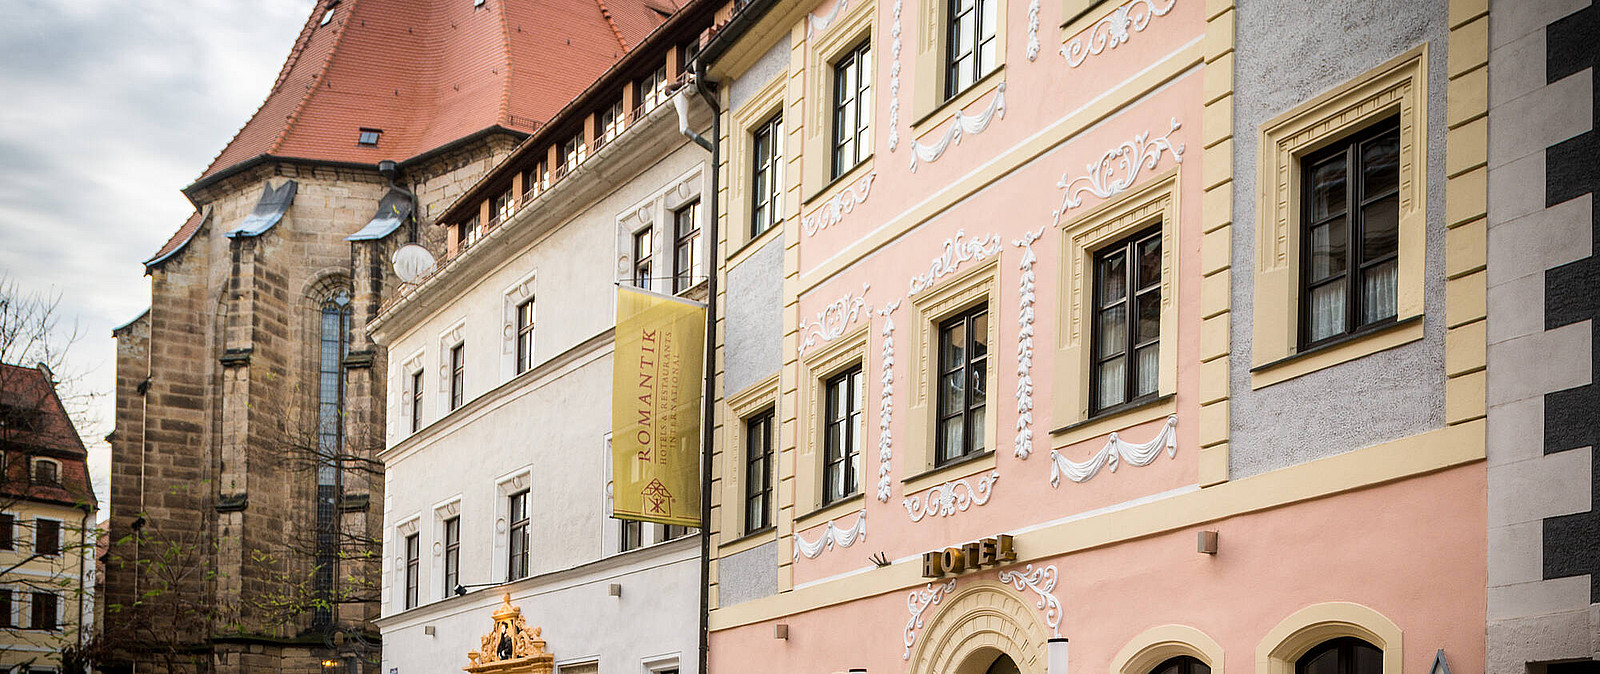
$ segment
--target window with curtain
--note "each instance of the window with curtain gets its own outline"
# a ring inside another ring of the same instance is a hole
[[[1097,414],[1122,405],[1156,396],[1158,387],[1161,292],[1161,234],[1159,225],[1102,249],[1095,254],[1091,330],[1091,414]]]
[[[985,451],[988,320],[988,307],[985,303],[944,321],[939,326],[938,374],[936,381],[937,391],[936,466]]]
[[[1399,120],[1390,120],[1303,158],[1301,293],[1301,348],[1306,348],[1393,322],[1396,316],[1399,225]]]
[[[744,533],[749,534],[772,526],[772,468],[774,411],[770,409],[748,419],[745,423],[745,508]]]
[[[945,99],[953,98],[994,70],[998,64],[996,32],[998,0],[948,0],[947,11]]]
[[[829,379],[825,386],[824,417],[824,504],[840,500],[860,492],[860,452],[863,439],[862,416],[864,408],[864,379],[862,367],[858,365]]]

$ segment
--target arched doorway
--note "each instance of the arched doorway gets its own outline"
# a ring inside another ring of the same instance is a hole
[[[1033,605],[1018,597],[1009,586],[990,581],[978,581],[953,593],[940,607],[940,611],[927,622],[908,658],[910,674],[1046,674],[1046,645],[1048,633]]]

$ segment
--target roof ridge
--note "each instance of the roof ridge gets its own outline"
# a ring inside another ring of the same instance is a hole
[[[611,13],[604,0],[595,0],[600,12],[616,38],[623,52],[626,53],[630,49],[619,27],[615,21]]]
[[[323,81],[334,59],[338,53],[347,28],[350,24],[359,0],[342,0],[348,3],[349,8],[342,21],[335,24],[330,47],[321,65],[312,77],[312,80],[294,109],[288,116],[281,130],[267,150],[267,154],[276,154],[296,123],[311,98]],[[313,18],[317,13],[313,12]]]
[[[497,7],[500,17],[501,27],[502,83],[501,94],[497,118],[499,123],[508,127],[512,126],[509,109],[512,85],[512,77],[511,38],[508,12],[504,3],[500,3]]]

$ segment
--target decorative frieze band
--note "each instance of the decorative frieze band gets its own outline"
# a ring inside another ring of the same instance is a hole
[[[1158,5],[1159,0],[1133,0],[1117,9],[1097,22],[1084,33],[1061,47],[1059,51],[1070,67],[1078,67],[1091,55],[1098,55],[1109,49],[1113,49],[1131,38],[1131,32],[1142,32],[1153,17],[1165,16],[1175,6],[1176,0],[1169,0],[1163,5]]]
[[[1071,179],[1068,174],[1064,174],[1056,186],[1064,191],[1061,207],[1052,214],[1058,225],[1068,210],[1082,206],[1082,194],[1089,193],[1103,199],[1109,198],[1125,191],[1133,185],[1142,170],[1155,170],[1163,153],[1170,153],[1175,163],[1181,164],[1185,146],[1181,144],[1174,146],[1170,140],[1171,134],[1180,128],[1181,124],[1176,118],[1172,118],[1170,127],[1166,134],[1152,139],[1150,130],[1143,132],[1102,155],[1098,161],[1087,163],[1087,174]]]
[[[865,308],[865,294],[869,288],[869,284],[863,284],[860,295],[850,291],[818,312],[813,320],[803,322],[801,331],[804,336],[798,352],[802,354],[809,348],[816,345],[818,341],[829,342],[839,338]],[[867,309],[869,317],[871,309]]]
[[[865,176],[832,196],[810,215],[802,218],[802,229],[807,236],[813,236],[819,231],[837,224],[843,220],[844,216],[852,212],[857,204],[864,203],[869,195],[872,183],[876,176],[876,172],[870,172]]]
[[[972,260],[982,260],[998,254],[1002,245],[1002,240],[999,234],[993,234],[988,237],[974,240],[964,240],[964,230],[959,230],[954,236],[943,243],[941,254],[933,259],[926,274],[916,276],[909,280],[907,297],[913,296],[932,286],[938,279],[954,273],[959,267],[961,263]]]
[[[991,471],[986,475],[980,476],[975,487],[965,478],[946,482],[932,488],[923,495],[908,497],[902,502],[914,524],[930,517],[948,517],[960,512],[964,512],[975,506],[984,506],[990,499],[994,485],[999,477],[998,471]]]

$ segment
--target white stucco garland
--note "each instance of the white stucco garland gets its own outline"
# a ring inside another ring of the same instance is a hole
[[[807,236],[813,236],[819,231],[837,224],[843,220],[844,216],[852,212],[857,204],[864,203],[868,196],[877,172],[870,172],[864,177],[833,195],[810,215],[802,218],[802,229]]]
[[[972,240],[965,240],[964,229],[958,231],[953,237],[944,241],[941,254],[932,260],[928,272],[911,278],[908,284],[908,298],[928,288],[940,278],[954,273],[963,261],[982,260],[998,254],[1002,245],[1001,236],[997,233],[983,238]]]
[[[1149,465],[1161,454],[1161,450],[1165,448],[1169,457],[1175,457],[1177,415],[1170,415],[1157,435],[1146,443],[1134,444],[1122,440],[1117,432],[1111,433],[1105,446],[1087,461],[1079,463],[1068,460],[1057,451],[1052,449],[1050,456],[1052,461],[1050,481],[1053,487],[1059,487],[1060,476],[1064,475],[1071,481],[1079,483],[1087,481],[1096,475],[1102,467],[1109,467],[1110,471],[1115,472],[1121,460],[1138,467]]]
[[[1023,248],[1023,255],[1019,265],[1021,272],[1019,279],[1018,356],[1016,397],[1018,417],[1014,442],[1014,456],[1025,461],[1033,450],[1032,412],[1033,408],[1033,384],[1031,369],[1034,349],[1033,340],[1034,333],[1035,275],[1034,268],[1037,258],[1031,245],[1042,237],[1045,228],[1041,227],[1038,231],[1024,233],[1022,238],[1011,243]]]
[[[907,601],[910,618],[906,624],[903,640],[904,649],[903,659],[908,660],[917,636],[917,631],[924,626],[924,613],[930,608],[937,605],[955,590],[957,581],[953,578],[940,584],[928,583],[925,588],[913,590],[908,596]]]
[[[844,10],[848,8],[849,0],[838,0],[830,11],[820,17],[813,12],[808,15],[807,41],[811,40],[815,33],[826,31]]]
[[[1040,0],[1030,0],[1028,11],[1028,37],[1026,49],[1026,53],[1028,61],[1035,61],[1041,49],[1040,43],[1037,36],[1039,25]]]
[[[883,317],[881,353],[879,455],[880,462],[877,498],[880,502],[887,503],[892,495],[892,435],[894,344],[893,336],[894,326],[892,315],[899,306],[901,300],[896,299],[877,311]]]
[[[836,524],[841,518],[828,521],[816,541],[807,541],[797,532],[793,533],[794,544],[794,560],[798,561],[802,555],[808,559],[815,559],[825,551],[836,547],[845,548],[866,537],[866,512],[864,508],[856,513],[857,518],[854,524],[848,528],[841,528]]]
[[[993,491],[993,487],[999,476],[998,471],[991,470],[987,475],[978,476],[975,488],[966,478],[948,481],[932,488],[920,496],[911,496],[904,499],[903,504],[914,524],[930,517],[948,517],[960,512],[964,512],[975,506],[983,506],[989,501]]]
[[[900,104],[899,97],[901,67],[900,56],[902,49],[902,26],[901,17],[903,0],[895,0],[892,11],[891,42],[890,90],[888,147],[891,153],[897,149],[899,137],[898,121]]]
[[[1001,81],[989,106],[976,115],[969,115],[962,111],[956,112],[948,129],[931,144],[925,144],[919,141],[912,141],[913,155],[910,162],[910,171],[916,172],[920,160],[924,163],[931,163],[938,160],[950,145],[960,143],[961,139],[968,135],[975,135],[985,131],[995,116],[1004,117],[1006,83]]]
[[[1168,0],[1164,5],[1158,6],[1159,0],[1132,0],[1098,21],[1083,34],[1062,46],[1059,51],[1070,67],[1078,67],[1091,55],[1098,55],[1109,49],[1113,49],[1132,38],[1130,31],[1142,32],[1152,18],[1166,15],[1175,4],[1177,0]]]
[[[1164,153],[1171,153],[1174,163],[1181,164],[1185,146],[1181,144],[1174,146],[1170,140],[1170,135],[1182,126],[1174,116],[1166,134],[1152,139],[1150,130],[1143,132],[1104,153],[1099,159],[1086,165],[1087,174],[1070,179],[1068,174],[1063,174],[1056,187],[1065,191],[1061,207],[1052,213],[1057,225],[1067,211],[1082,205],[1082,194],[1089,193],[1103,199],[1122,193],[1132,186],[1141,171],[1155,169]]]
[[[801,355],[809,348],[816,345],[818,341],[829,342],[841,337],[850,324],[854,323],[862,310],[866,308],[869,318],[872,311],[865,305],[865,294],[869,288],[869,284],[863,284],[859,295],[852,290],[828,305],[816,314],[814,319],[803,322],[801,328],[803,338],[798,350]]]
[[[1059,627],[1062,611],[1061,603],[1053,594],[1058,578],[1057,568],[1053,565],[1037,568],[1029,564],[1021,571],[1001,570],[998,575],[998,581],[1011,585],[1019,592],[1031,590],[1040,596],[1035,606],[1044,613],[1045,622],[1052,629],[1052,636],[1060,637]]]

